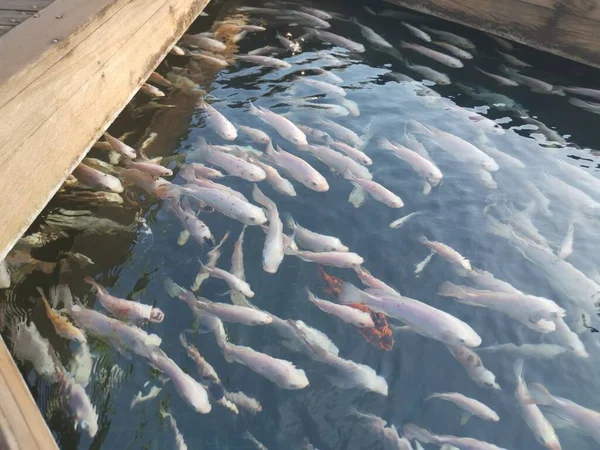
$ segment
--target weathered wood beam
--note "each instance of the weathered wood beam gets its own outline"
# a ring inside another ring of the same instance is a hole
[[[51,198],[71,171],[85,155],[87,151],[129,101],[137,90],[206,5],[207,0],[57,0],[39,13],[39,17],[26,21],[0,38],[0,60],[7,62],[0,65],[0,222],[0,259],[2,259]]]
[[[577,0],[566,2],[555,0],[429,0],[385,0],[386,2],[405,7],[471,27],[582,63],[600,68],[600,2]]]

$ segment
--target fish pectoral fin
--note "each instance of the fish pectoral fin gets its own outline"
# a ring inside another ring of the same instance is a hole
[[[461,426],[465,426],[472,416],[472,414],[467,412],[466,412],[462,414],[460,422]]]
[[[423,190],[423,194],[428,196],[432,189],[432,186],[427,182],[425,182],[424,185]]]
[[[184,231],[181,231],[178,238],[177,243],[180,246],[182,246],[186,244],[190,237],[190,233],[186,230],[182,230]]]
[[[544,410],[544,414],[553,427],[559,429],[563,428],[578,429],[577,425],[571,420],[567,418],[561,416],[555,412],[551,412],[547,410]]]

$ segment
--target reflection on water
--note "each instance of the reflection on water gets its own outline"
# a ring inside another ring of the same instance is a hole
[[[240,134],[228,153],[246,157],[274,177],[258,184],[266,200],[254,192],[249,173],[212,179],[263,205],[271,224],[277,223],[269,199],[274,201],[284,229],[303,250],[289,250],[278,267],[277,252],[263,255],[264,240],[282,243],[258,226],[246,226],[217,212],[199,214],[217,243],[230,234],[217,249],[192,226],[182,234],[182,224],[197,224],[198,196],[184,197],[179,206],[127,183],[120,205],[113,197],[63,190],[6,260],[11,287],[2,290],[2,327],[31,389],[62,448],[182,448],[182,438],[189,448],[300,448],[343,449],[410,448],[399,437],[419,438],[424,447],[495,448],[427,434],[419,426],[437,434],[470,437],[510,449],[558,448],[551,427],[541,416],[524,421],[523,410],[532,411],[530,394],[554,426],[563,449],[597,449],[598,418],[584,410],[585,424],[572,403],[548,399],[540,387],[592,410],[600,410],[596,372],[599,360],[597,304],[600,292],[596,247],[600,201],[592,130],[597,121],[590,94],[576,87],[595,88],[593,70],[438,20],[401,11],[383,3],[367,8],[330,3],[318,6],[332,17],[292,1],[288,10],[273,12],[271,3],[253,5],[268,10],[251,10],[232,3],[212,5],[189,33],[212,31],[227,65],[215,55],[169,56],[159,69],[176,87],[163,87],[166,97],[150,101],[140,93],[110,131],[174,170],[173,184],[186,185],[205,169],[181,164],[207,162],[200,138],[213,145],[231,145],[227,117]],[[46,310],[35,287],[42,287],[55,309],[68,308],[67,284],[77,304],[106,313],[84,276],[91,276],[115,296],[141,302],[156,320],[142,326],[144,345],[115,345],[118,324],[101,338],[87,327],[86,342],[77,342],[76,331]],[[217,302],[255,307],[274,315],[223,310],[224,328],[192,296],[177,285]],[[98,432],[74,429],[72,407],[78,400],[75,386],[85,389],[96,411],[80,420],[98,420]],[[209,414],[196,413],[207,405],[181,400],[189,375],[203,382],[212,408]],[[458,392],[493,409],[499,421],[468,401],[428,399],[433,393]],[[267,156],[264,135],[243,126],[266,131],[275,145],[313,166],[297,173],[298,160],[281,152]],[[199,275],[200,265],[214,262],[238,277]],[[258,354],[246,355],[243,346],[294,364],[280,374],[277,363]],[[233,57],[267,46],[273,47],[249,60]],[[220,172],[239,170],[223,164],[222,153],[213,149]],[[339,239],[316,242],[307,229]],[[95,148],[89,156],[107,162],[110,154]],[[351,250],[327,257],[306,251]],[[306,290],[332,303],[308,302]],[[296,146],[305,132],[312,147]],[[282,116],[263,116],[249,104]],[[354,309],[335,309],[339,302],[353,303]],[[270,164],[292,183],[272,175]],[[199,105],[201,95],[216,111]],[[159,336],[164,354],[153,350]],[[351,287],[370,288],[371,297]],[[346,268],[362,261],[362,270]],[[262,60],[267,55],[287,62]],[[330,31],[352,42],[326,35]],[[266,27],[242,29],[242,24]]]

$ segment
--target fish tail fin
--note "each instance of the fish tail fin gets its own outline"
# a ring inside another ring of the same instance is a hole
[[[418,242],[425,245],[429,243],[430,242],[424,235],[420,235],[417,239]]]
[[[365,190],[357,184],[353,183],[354,187],[349,196],[348,200],[355,208],[359,208],[364,204],[367,199],[367,195]]]
[[[181,332],[179,336],[179,340],[181,344],[184,348],[187,348],[188,346],[188,342],[184,332]]]
[[[374,120],[372,117],[371,119],[363,129],[360,138],[363,143],[362,144],[359,149],[360,150],[364,149],[368,143],[372,138],[375,132],[374,125]]]
[[[248,109],[249,114],[256,116],[260,115],[261,114],[261,110],[258,108],[250,101],[249,104],[249,111]]]
[[[447,297],[463,298],[466,293],[465,289],[460,286],[455,284],[448,281],[443,282],[439,285],[437,294],[440,296]]]
[[[305,287],[305,292],[307,293],[308,299],[311,303],[315,303],[316,298],[309,289],[308,287]]]
[[[379,138],[377,141],[377,143],[378,147],[379,147],[386,150],[392,150],[394,149],[394,145],[391,142],[391,141],[385,138]],[[405,129],[405,134],[406,132],[406,127]]]
[[[165,277],[163,281],[163,286],[168,295],[174,298],[179,298],[185,291],[186,290],[174,282],[171,278],[167,277]]]
[[[403,426],[403,435],[408,439],[412,440],[416,439],[424,443],[436,443],[437,437],[427,430],[416,425],[411,423],[409,423]]]
[[[358,288],[350,283],[343,281],[341,290],[338,296],[338,301],[343,304],[364,303],[364,300],[362,295],[362,291]]]
[[[255,183],[253,187],[252,193],[252,197],[254,201],[255,201],[266,208],[271,208],[274,206],[274,202],[270,199],[261,191],[256,183]]]
[[[89,276],[87,276],[83,278],[83,281],[88,284],[89,284],[95,288],[99,293],[102,292],[102,288],[100,286],[94,279]]]
[[[286,213],[283,214],[283,218],[286,225],[286,226],[292,230],[296,230],[297,228],[297,224],[293,218],[291,214],[286,212]]]
[[[554,402],[554,398],[546,388],[542,385],[538,383],[532,383],[529,388],[529,398],[524,402],[529,404],[550,405]]]
[[[275,151],[274,147],[273,146],[272,141],[269,141],[266,146],[265,149],[265,151],[266,155],[270,156],[274,155]]]
[[[424,397],[424,401],[427,401],[434,398],[437,398],[441,395],[437,393],[434,393],[430,395],[425,398]]]
[[[524,360],[522,358],[515,360],[513,367],[515,377],[518,381],[522,380],[523,369],[524,365]]]

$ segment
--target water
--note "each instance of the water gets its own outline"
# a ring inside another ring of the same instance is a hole
[[[430,86],[444,98],[415,94],[418,85],[393,81],[390,70],[419,78],[386,52],[373,50],[352,22],[333,19],[331,31],[366,44],[366,52],[359,55],[312,40],[304,45],[304,53],[283,56],[293,68],[275,71],[242,63],[220,71],[171,55],[159,70],[164,73],[178,66],[214,98],[213,105],[233,122],[267,130],[277,145],[294,152],[292,145],[246,111],[249,101],[289,116],[296,123],[311,124],[322,112],[286,105],[294,97],[315,95],[316,91],[293,80],[311,67],[325,66],[342,78],[349,99],[359,104],[360,117],[327,117],[371,139],[365,150],[371,158],[374,179],[402,197],[405,207],[395,210],[371,199],[357,210],[347,200],[353,186],[308,154],[298,153],[328,178],[329,192],[316,193],[294,182],[298,197],[284,197],[262,182],[261,189],[304,227],[335,236],[365,259],[364,268],[404,294],[443,310],[471,325],[483,337],[483,346],[504,343],[558,343],[552,333],[542,335],[493,310],[464,305],[435,293],[442,281],[469,284],[450,263],[437,254],[418,276],[414,267],[430,253],[418,240],[423,235],[451,246],[467,258],[475,268],[488,271],[526,293],[551,298],[568,310],[567,323],[582,329],[581,309],[568,301],[580,283],[570,284],[567,271],[548,277],[536,262],[524,258],[517,245],[488,232],[486,212],[518,227],[518,212],[535,205],[532,221],[552,249],[559,249],[570,223],[575,222],[574,252],[566,260],[590,278],[597,277],[597,212],[587,210],[547,175],[552,175],[600,200],[599,192],[558,162],[596,176],[595,135],[596,116],[568,104],[566,96],[534,94],[526,87],[501,87],[475,70],[475,66],[499,74],[497,45],[483,34],[429,17],[410,21],[458,33],[476,42],[476,56],[461,69],[450,69],[406,49],[401,52],[414,63],[427,65],[450,75],[451,86]],[[194,413],[167,382],[158,397],[129,409],[135,395],[163,385],[164,377],[138,356],[122,355],[108,344],[90,336],[94,364],[88,391],[100,417],[96,438],[73,428],[73,420],[59,402],[60,390],[46,378],[37,375],[28,361],[19,364],[61,448],[174,449],[174,435],[159,411],[170,410],[190,449],[255,448],[243,435],[247,430],[268,448],[299,448],[305,440],[320,449],[382,449],[382,438],[351,410],[373,413],[400,429],[408,421],[438,433],[474,437],[510,449],[542,449],[521,417],[514,395],[513,355],[479,352],[486,367],[493,372],[503,392],[478,387],[441,343],[412,333],[396,332],[393,350],[386,352],[366,342],[355,329],[313,307],[306,299],[305,286],[317,295],[331,300],[315,265],[287,255],[276,275],[265,274],[260,265],[264,234],[260,227],[247,227],[244,246],[246,277],[256,294],[253,304],[283,319],[298,319],[327,334],[338,347],[343,358],[368,365],[388,381],[388,397],[358,389],[341,389],[331,384],[327,366],[281,346],[281,339],[271,328],[226,324],[229,341],[291,361],[306,372],[311,384],[305,390],[285,391],[240,364],[227,364],[212,334],[187,335],[216,370],[228,391],[242,391],[260,401],[263,409],[256,417],[242,411],[238,417],[215,404],[210,415]],[[102,310],[82,276],[92,275],[114,295],[161,307],[167,316],[163,323],[147,325],[145,329],[162,337],[162,349],[192,376],[196,369],[177,340],[180,332],[194,325],[187,306],[165,294],[163,283],[165,276],[186,287],[191,285],[210,248],[200,248],[192,239],[182,247],[176,244],[182,225],[162,204],[135,188],[129,188],[124,208],[92,208],[95,215],[134,225],[136,231],[97,235],[75,230],[31,254],[51,264],[39,265],[28,276],[13,268],[13,286],[4,292],[4,338],[11,343],[11,330],[20,319],[32,320],[67,367],[77,346],[55,335],[34,288],[66,283],[87,307]],[[498,159],[500,170],[492,174],[498,189],[483,187],[474,170],[426,140],[422,141],[445,178],[428,196],[422,194],[423,181],[410,167],[376,145],[380,137],[402,142],[409,118],[431,125],[478,145],[488,144],[522,161],[523,169]],[[175,109],[135,116],[134,107],[148,103],[140,94],[110,130],[116,135],[134,131],[127,141],[138,146],[151,131],[159,134],[147,151],[150,156],[185,155],[201,135],[213,144],[224,143],[204,122],[191,92],[173,89],[161,103],[175,105]],[[600,411],[596,393],[600,387],[595,373],[600,353],[597,335],[584,329],[580,337],[591,357],[584,359],[567,352],[552,359],[527,359],[524,372],[526,382],[542,382],[551,392]],[[525,72],[556,85],[594,86],[597,71],[519,46],[514,54],[535,66]],[[359,5],[329,3],[318,6],[348,17],[355,16],[399,48],[400,40],[417,41],[396,19],[369,16]],[[461,427],[459,409],[447,402],[423,399],[432,393],[456,391],[480,400],[499,413],[499,424],[474,418]],[[266,32],[247,35],[236,47],[230,42],[225,54],[244,53],[267,44],[277,46],[276,31],[296,37],[303,33],[298,27],[273,23],[265,15]],[[218,239],[231,230],[218,266],[229,269],[232,249],[243,225],[216,213],[200,215]],[[484,131],[476,122],[452,114],[443,98],[478,111],[503,124],[504,134]],[[190,32],[207,31],[214,20],[241,19],[233,2],[212,4]],[[465,94],[456,83],[508,96],[515,103],[499,108]],[[64,250],[88,255],[96,264],[65,271],[53,266]],[[563,448],[591,449],[599,447],[593,440],[566,428],[557,430]],[[211,278],[202,285],[201,295],[216,301],[229,301],[226,284]],[[222,182],[251,198],[252,183],[228,176]],[[527,184],[534,183],[550,201],[548,217]],[[352,270],[326,268],[326,272],[361,286]],[[420,212],[400,229],[389,229],[391,221],[415,211]],[[526,115],[537,119],[551,130],[541,134],[526,123]],[[36,230],[64,202],[54,201],[31,231]],[[343,62],[339,68],[325,65],[323,56],[330,53]],[[558,289],[560,279],[567,280],[566,294]],[[135,217],[144,217],[146,225],[136,224]],[[588,325],[599,326],[592,317]],[[231,32],[221,35],[228,42]]]

